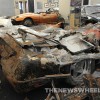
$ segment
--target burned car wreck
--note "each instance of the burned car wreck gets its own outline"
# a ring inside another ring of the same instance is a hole
[[[65,30],[58,28],[54,28],[51,32],[46,30],[42,30],[41,32],[38,32],[32,29],[28,28],[24,26],[12,26],[12,28],[0,28],[0,65],[2,66],[2,70],[4,74],[9,81],[18,93],[19,92],[27,92],[33,89],[34,88],[39,87],[47,83],[59,78],[65,78],[65,80],[69,80],[67,82],[76,86],[80,86],[80,84],[84,82],[84,75],[93,75],[96,70],[100,70],[99,66],[100,64],[100,23],[97,23],[97,24],[90,26],[75,31]],[[94,27],[97,33],[95,35],[95,31],[89,32],[90,29],[94,29]],[[73,98],[70,98],[70,94],[66,97],[71,99],[68,100],[73,100]],[[86,34],[84,33],[89,33],[90,34]],[[58,98],[61,98],[59,97],[55,96]],[[68,99],[64,99],[62,100],[66,100]],[[83,99],[78,99],[81,100]]]

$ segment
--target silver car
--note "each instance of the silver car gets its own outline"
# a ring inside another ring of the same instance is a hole
[[[83,24],[94,23],[92,24],[99,22],[100,20],[100,5],[86,5],[88,6],[83,6],[81,10],[81,19],[83,20],[81,20]]]

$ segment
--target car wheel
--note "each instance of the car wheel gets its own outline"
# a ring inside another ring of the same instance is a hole
[[[61,24],[60,28],[64,29],[65,27],[65,19],[61,17],[58,17],[58,23],[61,22]]]
[[[59,22],[65,23],[65,19],[61,17],[59,17],[58,19],[58,23]]]
[[[2,70],[2,66],[0,64],[0,70]]]
[[[24,26],[28,26],[29,27],[33,25],[33,23],[32,19],[25,19],[23,22],[23,23]]]
[[[83,76],[86,74],[92,74],[94,72],[95,68],[94,65],[95,67],[95,61],[90,59],[86,60],[84,60],[80,62],[76,63],[75,64],[71,66],[71,82],[73,86],[74,84],[72,83],[79,84],[83,82]]]
[[[75,85],[83,83],[83,78],[85,74],[92,74],[95,70],[95,61],[90,59],[86,59],[88,60],[84,60],[76,63],[72,65],[71,66],[70,72],[71,70],[70,74],[72,75],[66,80],[66,82],[72,85]]]

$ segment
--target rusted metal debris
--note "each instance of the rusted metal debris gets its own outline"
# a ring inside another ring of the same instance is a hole
[[[78,86],[85,81],[83,81],[83,76],[86,74],[91,74],[91,75],[96,71],[94,70],[99,69],[100,61],[100,39],[98,34],[100,33],[100,24],[98,23],[88,29],[93,29],[97,30],[98,31],[93,31],[94,33],[97,32],[97,35],[90,42],[90,36],[88,35],[83,34],[87,29],[87,28],[84,28],[73,32],[69,30],[68,31],[60,29],[56,29],[50,33],[45,33],[45,31],[38,32],[29,28],[22,26],[12,26],[12,28],[0,28],[0,63],[2,67],[2,69],[6,77],[18,93],[19,92],[27,92],[33,89],[34,88],[39,87],[47,83],[59,78],[67,78],[69,83]],[[87,96],[87,94],[81,94],[77,95],[77,94],[73,95],[71,94],[68,96],[67,94],[66,98],[71,98],[68,100],[73,100],[73,98],[77,100],[82,100],[82,97]],[[59,99],[59,94],[54,95],[60,100]],[[98,42],[98,45],[96,45],[96,42]],[[67,99],[62,99],[65,100]]]
[[[100,86],[100,77],[98,76],[99,77],[94,77],[94,76],[90,74],[88,75],[84,75],[83,79],[84,79],[85,86],[88,88],[98,88],[99,90]],[[94,99],[92,100],[99,100],[100,98],[100,93],[99,92],[97,93],[92,93],[88,94]]]

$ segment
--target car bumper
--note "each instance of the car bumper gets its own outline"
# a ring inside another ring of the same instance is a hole
[[[15,19],[11,19],[11,21],[13,25],[17,25],[21,24],[21,21],[16,21]]]

